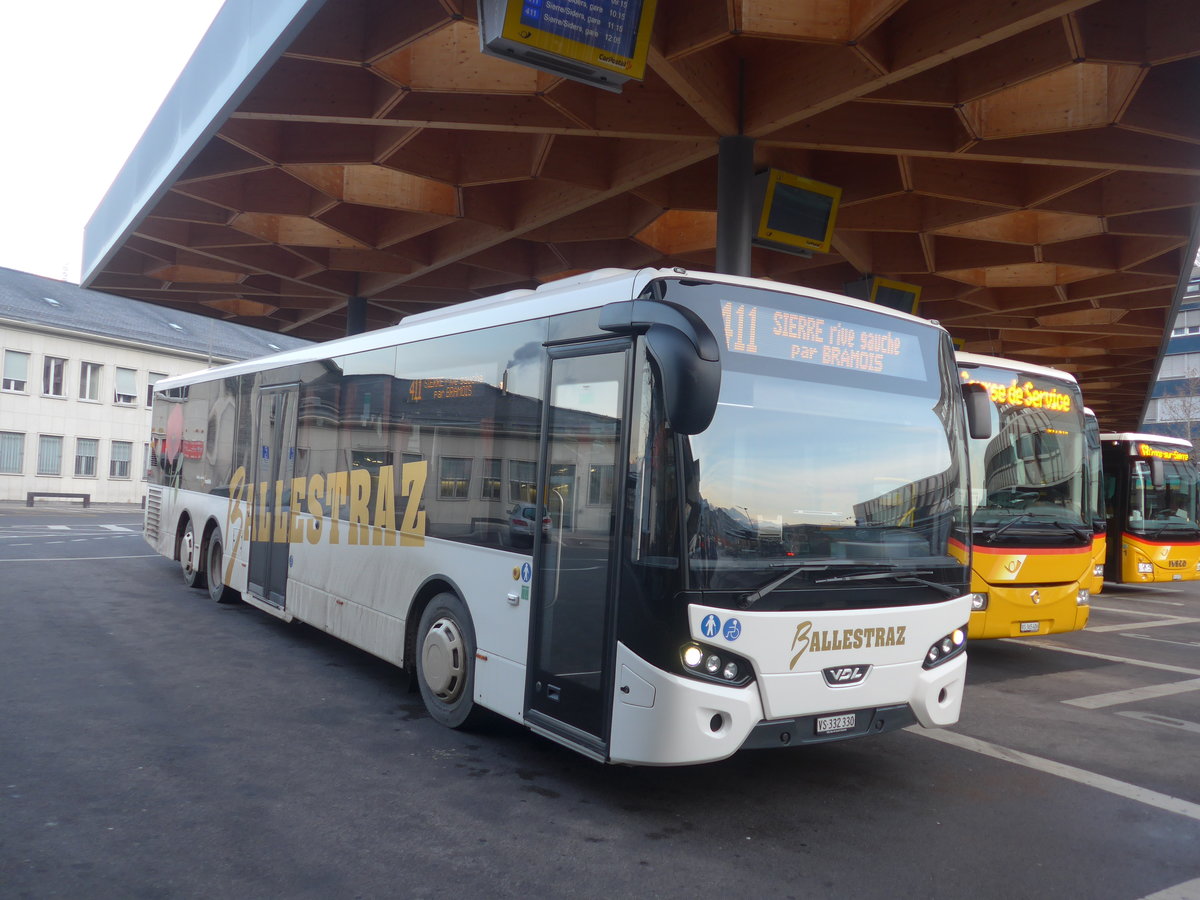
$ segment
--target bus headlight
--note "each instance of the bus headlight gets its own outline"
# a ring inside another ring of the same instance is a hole
[[[970,594],[972,611],[982,611],[987,609],[989,596],[987,592],[976,592]]]
[[[1153,574],[1153,567],[1152,563],[1146,562],[1137,562],[1137,572],[1140,574]]]
[[[1077,592],[1077,606],[1085,606],[1090,604],[1090,589],[1079,589]]]
[[[939,666],[960,654],[964,651],[967,639],[967,625],[965,624],[958,629],[934,642],[927,651],[923,664],[924,669],[929,669]]]
[[[1104,564],[1098,564],[1093,567],[1093,576],[1102,578],[1104,574]],[[1198,565],[1198,570],[1200,570],[1200,565]]]
[[[752,666],[743,658],[724,650],[689,642],[680,648],[680,659],[685,673],[699,679],[731,686],[741,687],[749,684],[752,679]]]

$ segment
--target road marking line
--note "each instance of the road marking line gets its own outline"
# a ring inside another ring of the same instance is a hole
[[[1196,676],[1200,676],[1200,670],[1122,657],[1082,650],[1049,642],[1024,639],[1002,638],[1001,641],[1060,652],[1126,664]]]
[[[1175,641],[1167,639],[1163,639],[1139,634],[1129,634],[1127,635],[1121,635],[1131,638],[1182,646],[1192,647],[1196,647],[1200,646],[1200,642],[1193,641],[1189,642],[1185,641]]]
[[[1132,616],[1142,616],[1147,612],[1139,609],[1129,609],[1105,607],[1091,604],[1092,611],[1099,611]]]
[[[8,559],[0,560],[6,564],[22,562],[49,562],[82,561],[109,560],[130,559],[153,558],[158,557],[160,554],[147,554],[145,555],[111,556],[95,557],[80,557],[48,558],[30,559],[26,558],[18,559]]]
[[[1107,625],[1103,626],[1087,627],[1086,631],[1099,633],[1144,628],[1151,628],[1200,622],[1200,618],[1172,617],[1172,618],[1133,623]]]
[[[1160,605],[1183,606],[1188,605],[1182,602],[1176,601],[1157,600],[1148,598],[1130,597],[1121,599],[1128,599],[1134,602],[1160,604]]]
[[[105,524],[98,527],[111,531],[122,532],[130,532],[134,530],[125,526],[109,524]]]
[[[1200,805],[1092,772],[950,731],[922,729],[918,726],[909,726],[905,730],[946,744],[1076,782],[1117,796],[1200,821]]]
[[[1200,678],[1190,680],[1142,687],[1087,696],[1075,699],[1062,701],[1063,703],[1087,709],[1096,709],[1104,707],[1138,702],[1143,700],[1200,690]]]
[[[64,525],[49,525],[45,526],[50,530],[70,530],[70,526]]]
[[[1150,723],[1162,725],[1200,734],[1200,724],[1151,713],[1146,713],[1135,711],[1117,711],[1116,715]]]
[[[1140,900],[1197,900],[1200,896],[1200,879],[1196,879],[1164,889]]]

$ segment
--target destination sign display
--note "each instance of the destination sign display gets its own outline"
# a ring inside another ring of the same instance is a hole
[[[925,378],[925,361],[919,340],[911,334],[879,327],[867,327],[834,318],[786,311],[763,306],[725,301],[721,306],[726,350],[804,364],[910,379]]]
[[[1172,461],[1187,461],[1191,458],[1187,450],[1155,447],[1147,443],[1139,443],[1137,449],[1138,455],[1147,458],[1157,458]]]
[[[963,369],[960,376],[964,384],[978,384],[988,390],[991,400],[998,406],[1018,407],[1068,413],[1074,409],[1072,394],[1067,392],[1060,392],[1056,385],[1045,387],[1027,378],[1023,380],[1015,373],[1008,382],[986,380],[987,376],[981,377],[979,372]],[[998,370],[990,370],[994,373]]]
[[[573,60],[600,67],[638,80],[643,79],[656,0],[508,0],[501,35],[505,39]]]

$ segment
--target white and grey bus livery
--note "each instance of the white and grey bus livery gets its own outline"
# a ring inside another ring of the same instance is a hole
[[[186,580],[220,602],[239,599],[275,616],[307,622],[410,671],[433,718],[457,728],[488,709],[600,761],[660,765],[717,761],[744,747],[791,746],[957,721],[963,689],[970,578],[966,429],[974,398],[960,389],[950,337],[935,323],[843,297],[774,283],[676,270],[604,271],[407,318],[397,326],[156,384],[146,538],[157,551],[179,561]]]

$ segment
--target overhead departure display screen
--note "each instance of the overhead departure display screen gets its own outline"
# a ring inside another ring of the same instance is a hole
[[[834,317],[791,312],[759,305],[726,301],[721,304],[725,347],[728,351],[793,362],[799,364],[917,380],[925,377],[926,365],[920,341],[914,336],[899,330],[851,323]]]
[[[637,79],[643,78],[650,29],[653,17],[654,0],[509,0],[503,37],[572,59],[604,67]]]

